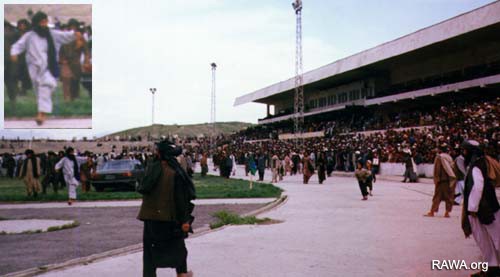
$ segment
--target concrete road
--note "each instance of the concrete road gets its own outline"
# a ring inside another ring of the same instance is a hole
[[[62,263],[100,253],[142,243],[143,223],[136,219],[140,207],[102,207],[98,208],[84,207],[73,207],[72,209],[42,208],[12,209],[0,209],[0,217],[10,219],[48,219],[77,221],[81,224],[77,227],[53,232],[41,233],[6,235],[0,235],[0,276],[10,273],[57,263]],[[211,214],[221,210],[226,210],[241,214],[247,213],[260,208],[265,204],[246,204],[240,205],[225,204],[196,206],[194,212],[195,220],[193,224],[194,229],[202,228],[207,225],[217,221]],[[23,224],[16,224],[16,228],[27,227],[33,230],[46,228],[39,223],[29,224],[23,220]],[[7,223],[11,220],[0,220],[0,233],[3,222]]]
[[[4,129],[88,129],[92,128],[92,118],[71,118],[67,119],[61,118],[49,118],[41,125],[37,125],[34,119],[5,119],[4,124]]]
[[[367,201],[362,201],[358,185],[354,178],[338,177],[328,178],[325,185],[317,185],[317,176],[313,177],[309,185],[301,185],[300,176],[286,178],[280,185],[290,197],[286,204],[261,216],[284,220],[279,224],[256,226],[232,226],[186,241],[189,252],[188,267],[195,272],[196,276],[468,276],[473,271],[431,270],[431,260],[463,260],[467,263],[482,261],[480,253],[473,239],[465,239],[460,227],[459,208],[455,207],[450,218],[443,218],[444,202],[436,218],[428,218],[422,216],[430,208],[433,186],[428,184],[406,184],[381,180],[374,185],[374,196]],[[141,276],[142,252],[107,259],[87,265],[70,268],[63,271],[51,272],[42,276]],[[158,276],[174,276],[173,269],[161,269]]]

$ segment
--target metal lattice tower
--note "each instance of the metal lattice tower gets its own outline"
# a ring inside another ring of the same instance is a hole
[[[303,78],[302,43],[302,22],[301,18],[302,4],[302,0],[296,0],[292,5],[296,14],[296,41],[295,64],[295,85],[294,108],[294,133],[298,134],[302,133],[302,129],[304,120],[304,111]]]
[[[216,126],[216,74],[216,67],[217,67],[216,63],[211,63],[212,78],[211,99],[211,111],[210,120],[212,130],[210,131],[212,132],[211,136],[211,140],[210,144],[212,149],[216,148],[215,147]]]

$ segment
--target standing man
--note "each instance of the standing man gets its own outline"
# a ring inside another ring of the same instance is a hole
[[[371,160],[367,160],[366,163],[366,169],[369,171],[370,175],[367,179],[367,186],[368,192],[370,196],[373,196],[372,192],[373,190],[373,183],[377,182],[376,181],[376,174],[374,169],[373,169]]]
[[[82,40],[80,32],[52,30],[48,28],[48,18],[46,14],[42,12],[37,12],[32,19],[32,24],[33,30],[28,32],[19,39],[12,47],[10,53],[12,62],[16,63],[18,59],[18,55],[26,52],[26,60],[28,69],[37,98],[38,113],[36,119],[38,125],[42,125],[46,118],[46,113],[52,113],[52,94],[57,86],[57,79],[59,76],[59,70],[57,61],[58,51],[61,45],[69,43],[75,40]]]
[[[82,187],[82,191],[86,193],[90,191],[91,187],[90,182],[92,174],[94,169],[94,165],[92,157],[90,153],[87,153],[86,160],[86,162],[81,165],[80,168],[80,172]]]
[[[442,144],[439,149],[439,153],[436,157],[434,163],[434,178],[435,190],[432,202],[431,210],[424,216],[434,217],[434,213],[438,212],[439,206],[441,201],[445,201],[446,205],[446,211],[444,217],[448,218],[453,206],[454,186],[455,188],[456,178],[455,173],[453,169],[454,165],[452,157],[448,153],[448,147],[446,144]]]
[[[18,93],[17,80],[17,73],[18,69],[17,64],[10,59],[10,54],[11,48],[19,38],[18,34],[13,26],[8,22],[4,20],[4,85],[11,105],[15,105]]]
[[[293,175],[297,174],[299,165],[300,163],[300,158],[298,154],[294,152],[292,154],[292,159],[291,157],[292,163],[292,168],[291,175]]]
[[[55,166],[58,160],[58,159],[54,152],[50,151],[48,152],[47,169],[46,174],[43,180],[42,181],[42,193],[46,195],[46,190],[49,185],[52,184],[53,189],[56,194],[58,193],[58,182],[59,184],[58,174],[55,169]]]
[[[84,39],[79,39],[72,42],[61,47],[59,54],[59,62],[61,65],[61,78],[63,85],[64,100],[67,102],[71,100],[72,101],[79,97],[80,82],[82,71],[81,57],[84,55],[84,67],[86,68],[90,66],[89,57],[89,51],[86,43]],[[78,32],[80,24],[77,20],[72,18],[68,22],[69,31]]]
[[[248,173],[250,169],[250,157],[251,153],[245,153],[245,176],[248,176]]]
[[[334,159],[331,152],[328,152],[327,157],[327,164],[326,169],[327,167],[327,176],[330,177],[331,177],[331,175],[334,170],[334,165],[335,167],[334,160]]]
[[[262,152],[258,154],[260,155],[259,156],[257,162],[257,166],[259,177],[259,181],[263,181],[264,179],[265,170],[266,166],[266,159],[263,153]]]
[[[201,177],[205,177],[208,171],[208,160],[207,153],[203,153],[202,157],[200,161],[201,171]]]
[[[6,153],[3,160],[2,166],[7,169],[7,176],[10,178],[14,178],[15,176],[16,161],[13,156],[13,155]]]
[[[231,152],[230,157],[232,163],[232,167],[231,174],[233,176],[235,176],[236,172],[236,159],[233,153],[232,154]]]
[[[64,157],[56,164],[55,169],[59,171],[62,167],[62,171],[64,178],[64,180],[68,188],[68,205],[72,205],[73,202],[76,201],[77,195],[76,189],[79,184],[80,177],[79,166],[75,155],[74,154],[74,150],[71,146],[66,149],[66,156]]]
[[[195,189],[191,179],[176,158],[182,153],[182,149],[167,141],[163,141],[157,144],[156,158],[147,167],[145,176],[137,189],[139,193],[143,194],[143,201],[137,218],[144,222],[143,242],[144,246],[143,257],[143,277],[155,277],[157,268],[164,267],[175,268],[178,277],[184,277],[193,276],[192,272],[187,272],[187,251],[184,240],[192,230],[191,225],[194,219],[192,213],[194,206],[190,201],[195,199]]]
[[[314,173],[314,167],[309,157],[309,155],[308,153],[304,153],[304,156],[302,160],[303,168],[303,184],[308,184],[308,182],[310,178]]]
[[[21,88],[19,91],[18,89],[19,95],[23,96],[27,94],[27,90],[31,89],[32,87],[31,81],[29,75],[28,69],[26,63],[25,54],[21,54],[18,58],[17,71],[17,78],[21,83]],[[17,28],[20,38],[31,29],[31,25],[28,20],[22,19],[17,22]],[[16,85],[17,87],[17,80]]]
[[[488,264],[488,272],[484,275],[480,272],[471,276],[500,276],[500,272],[499,268],[500,262],[500,205],[495,193],[495,180],[490,178],[493,168],[489,165],[494,161],[489,161],[481,149],[477,141],[471,140],[465,141],[462,145],[464,158],[467,169],[467,174],[465,178],[464,199],[462,218],[462,228],[467,239],[472,234],[483,256]]]
[[[281,164],[279,159],[277,155],[274,153],[271,159],[272,180],[272,183],[277,183],[278,181],[278,176],[280,164]]]
[[[26,186],[27,195],[30,197],[32,194],[35,199],[40,191],[41,187],[39,179],[41,173],[40,158],[36,157],[34,151],[30,149],[25,151],[26,157],[22,163],[20,170],[20,177],[24,182]]]
[[[233,161],[230,156],[227,152],[224,152],[224,157],[222,162],[224,170],[223,173],[223,177],[228,178],[229,180],[233,167]],[[222,166],[221,169],[222,171]]]
[[[401,182],[405,183],[408,178],[409,183],[410,182],[416,182],[416,166],[412,156],[411,150],[407,149],[403,150],[404,153],[405,154],[403,162],[404,162],[405,166],[404,180]]]
[[[326,161],[325,154],[324,152],[320,152],[319,156],[316,163],[317,171],[318,169],[318,174],[319,184],[322,184],[325,179],[326,181]]]
[[[285,171],[284,173],[285,177],[287,174],[291,174],[291,160],[288,153],[287,155],[286,153],[284,160]]]

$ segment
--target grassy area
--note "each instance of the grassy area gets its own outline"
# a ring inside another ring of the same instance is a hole
[[[61,82],[57,87],[52,99],[54,107],[51,115],[56,116],[65,117],[92,116],[92,101],[86,89],[80,86],[80,97],[71,102],[65,103],[64,101]],[[37,110],[37,106],[35,94],[33,90],[28,90],[26,96],[17,96],[15,104],[11,103],[5,87],[4,88],[4,114],[6,118],[11,117],[32,117],[36,116]]]
[[[226,179],[215,176],[208,176],[202,179],[199,174],[195,174],[193,179],[197,190],[197,195],[198,199],[216,198],[242,198],[279,197],[281,194],[281,189],[269,184],[254,183],[253,189],[249,190],[249,182],[244,180]],[[39,202],[62,201],[67,201],[67,188],[61,189],[58,194],[54,194],[51,188],[47,188],[47,195],[39,194],[36,200],[27,196],[24,183],[18,179],[2,178],[0,180],[0,202],[15,202],[34,201]],[[117,200],[140,199],[141,195],[134,191],[117,191],[107,190],[103,192],[97,192],[93,191],[85,193],[81,192],[81,185],[77,190],[78,200],[88,201],[95,200]]]
[[[71,223],[60,226],[53,226],[48,228],[47,231],[48,232],[60,231],[61,230],[73,228],[77,227],[81,224],[77,221],[74,221]]]
[[[267,218],[261,219],[254,217],[256,216],[250,216],[242,217],[239,215],[225,210],[221,210],[212,215],[218,219],[219,220],[215,223],[210,224],[210,228],[213,229],[221,227],[225,225],[231,224],[236,225],[249,225],[265,223],[271,221],[271,219]]]
[[[247,198],[270,197],[279,197],[282,191],[281,189],[270,184],[260,183],[254,182],[253,189],[249,190],[249,181],[238,179],[227,179],[216,176],[209,175],[203,178],[201,178],[199,174],[195,174],[194,179],[193,178],[196,187],[198,198]]]

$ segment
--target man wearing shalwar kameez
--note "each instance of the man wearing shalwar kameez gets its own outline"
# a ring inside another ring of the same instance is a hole
[[[27,157],[21,163],[20,174],[20,178],[22,178],[26,186],[27,194],[29,196],[33,195],[36,198],[41,189],[41,186],[39,178],[41,174],[40,158],[36,157],[33,150],[28,149],[25,153]]]
[[[55,169],[58,170],[62,170],[65,182],[68,188],[68,197],[69,195],[68,205],[72,205],[73,201],[75,201],[77,197],[76,189],[79,184],[80,175],[79,170],[79,166],[76,158],[74,154],[74,149],[70,147],[66,151],[66,155],[56,164]]]
[[[281,164],[281,163],[277,155],[275,153],[272,157],[271,162],[272,175],[272,179],[271,183],[277,183],[278,181],[279,168]]]
[[[143,201],[137,218],[144,222],[143,243],[143,277],[156,277],[156,268],[175,268],[178,277],[186,277],[193,276],[192,272],[187,270],[187,251],[184,240],[188,237],[188,232],[192,232],[193,213],[194,205],[191,201],[196,198],[194,186],[191,179],[176,159],[181,153],[182,149],[167,141],[157,143],[156,159],[147,166],[145,175],[137,189],[139,193],[143,194]]]
[[[313,166],[308,153],[307,152],[304,156],[303,160],[302,158],[303,170],[303,184],[308,184],[309,180],[314,173],[314,166]]]
[[[425,216],[433,217],[434,213],[438,212],[439,206],[441,201],[444,201],[446,204],[446,209],[444,217],[448,217],[452,209],[454,200],[454,193],[456,178],[454,170],[454,163],[452,157],[448,153],[448,146],[444,144],[440,146],[440,153],[436,157],[434,163],[434,180],[435,188],[431,209]]]
[[[48,28],[48,20],[47,15],[42,12],[37,12],[32,19],[33,30],[26,33],[11,47],[11,60],[17,63],[17,56],[26,52],[26,59],[29,73],[37,99],[38,113],[36,120],[37,124],[41,125],[44,122],[46,113],[52,113],[52,94],[58,85],[56,79],[59,75],[59,69],[57,63],[58,52],[61,45],[67,44],[77,39],[82,40],[80,32],[52,30]]]
[[[499,181],[500,167],[497,162],[484,155],[477,141],[470,140],[463,143],[463,149],[467,173],[465,177],[465,181],[462,217],[462,228],[467,239],[472,234],[485,260],[488,264],[488,272],[480,272],[471,276],[500,276],[499,266],[500,264],[500,205],[495,193],[495,183]]]

